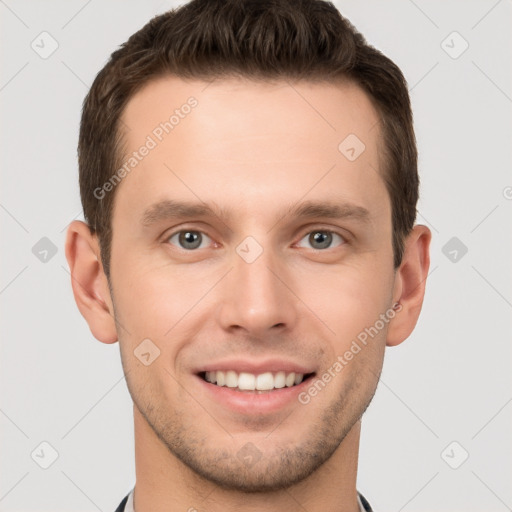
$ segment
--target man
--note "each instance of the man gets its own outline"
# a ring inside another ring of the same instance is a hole
[[[398,67],[366,42],[332,5],[321,0],[195,1],[153,19],[117,50],[96,78],[84,103],[79,142],[80,192],[87,224],[76,220],[68,228],[66,248],[75,299],[94,336],[103,343],[119,342],[123,367],[134,406],[136,485],[116,510],[143,512],[175,511],[369,511],[371,505],[355,490],[361,419],[374,394],[381,371],[385,347],[397,345],[409,337],[420,315],[429,265],[430,230],[414,223],[418,196],[417,155],[407,85]]]

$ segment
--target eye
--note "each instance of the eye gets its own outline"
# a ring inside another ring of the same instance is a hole
[[[166,240],[175,245],[177,244],[171,241],[177,238],[177,242],[180,248],[187,250],[192,250],[202,248],[201,245],[205,238],[209,239],[209,237],[200,231],[194,230],[181,230],[169,236]]]
[[[320,250],[330,248],[333,242],[333,239],[337,239],[341,240],[341,244],[338,245],[343,245],[347,241],[340,235],[332,231],[328,230],[319,229],[309,232],[301,241],[306,239],[313,247],[313,249]],[[299,244],[300,247],[300,241]]]

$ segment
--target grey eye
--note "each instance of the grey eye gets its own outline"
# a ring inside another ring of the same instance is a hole
[[[316,230],[307,234],[302,240],[307,239],[308,243],[310,243],[313,249],[320,250],[328,248],[332,245],[333,241],[336,237],[342,241],[342,243],[344,242],[343,237],[334,232],[327,230]]]
[[[205,234],[199,231],[189,230],[183,230],[174,234],[168,238],[168,242],[174,243],[171,241],[177,237],[177,243],[180,248],[188,250],[193,250],[201,247],[202,242],[203,242],[205,237],[208,238]],[[176,245],[176,243],[173,244]]]

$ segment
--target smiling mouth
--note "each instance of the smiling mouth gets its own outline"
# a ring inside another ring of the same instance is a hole
[[[245,372],[236,372],[231,370],[223,371],[214,371],[200,372],[198,375],[205,381],[213,385],[220,387],[226,387],[236,391],[254,393],[266,393],[278,390],[278,389],[294,387],[313,377],[315,373],[302,374],[298,373],[281,371],[275,372],[266,372],[257,375]]]

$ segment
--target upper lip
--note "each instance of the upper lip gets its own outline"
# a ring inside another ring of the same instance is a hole
[[[207,371],[227,371],[232,370],[238,373],[244,372],[258,375],[266,372],[270,372],[274,373],[280,371],[287,373],[305,374],[314,373],[314,369],[309,366],[307,366],[283,359],[268,359],[260,361],[252,361],[240,359],[227,359],[206,364],[196,369],[195,373],[199,373]]]

